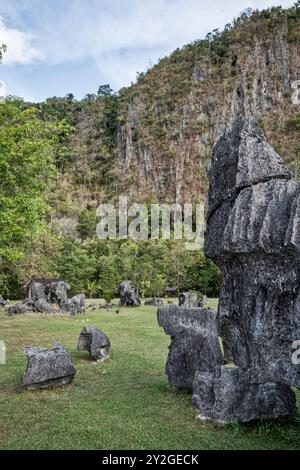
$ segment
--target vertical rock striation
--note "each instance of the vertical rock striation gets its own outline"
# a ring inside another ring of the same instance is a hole
[[[218,329],[217,314],[213,310],[197,308],[186,308],[173,305],[169,305],[158,308],[158,324],[164,328],[165,333],[171,336],[171,343],[169,347],[169,353],[166,368],[166,372],[170,383],[180,388],[192,389],[196,371],[209,372],[214,372],[215,366],[223,364],[223,360],[220,346],[218,338]]]
[[[226,422],[234,420],[247,421],[259,418],[274,418],[293,415],[296,409],[294,395],[290,386],[300,387],[300,368],[292,362],[293,342],[300,338],[300,271],[299,267],[300,249],[300,183],[293,181],[291,172],[284,167],[282,159],[266,141],[255,120],[250,115],[236,120],[216,145],[209,174],[210,188],[209,192],[208,223],[206,238],[206,255],[220,267],[223,276],[219,308],[220,335],[223,341],[225,358],[232,361],[236,367],[223,367],[208,375],[197,373],[194,385],[194,402],[202,418],[208,418]]]

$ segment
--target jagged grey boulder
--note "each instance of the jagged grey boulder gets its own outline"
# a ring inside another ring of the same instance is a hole
[[[67,291],[70,289],[70,285],[62,280],[52,280],[42,279],[40,280],[32,280],[29,287],[31,293],[31,297],[34,301],[43,300],[47,301],[49,303],[53,303],[62,306],[68,299]]]
[[[187,308],[194,308],[198,307],[198,301],[197,294],[192,292],[184,292],[179,294],[179,306]]]
[[[133,306],[135,307],[140,306],[141,302],[139,297],[139,293],[137,288],[132,287],[131,282],[130,280],[126,280],[121,283],[119,287],[120,299],[120,305],[123,306]]]
[[[77,347],[78,350],[85,350],[89,351],[91,359],[101,361],[108,359],[110,346],[110,341],[106,334],[96,327],[86,325],[82,330],[78,340]]]
[[[198,411],[198,417],[203,420],[211,420],[223,423],[227,423],[235,421],[246,422],[263,419],[269,420],[274,419],[294,416],[296,413],[296,397],[290,387],[282,383],[266,382],[256,382],[255,376],[250,369],[245,371],[240,368],[222,366],[216,368],[216,372],[196,372],[193,389],[193,402]]]
[[[215,366],[223,364],[223,360],[220,345],[218,338],[218,329],[217,314],[214,310],[195,308],[191,309],[180,307],[173,305],[159,307],[157,314],[159,325],[164,328],[165,333],[171,336],[171,343],[169,347],[169,353],[166,366],[166,372],[170,383],[180,388],[192,389],[195,374],[197,370],[206,371],[214,371]]]
[[[13,316],[15,315],[29,313],[34,311],[31,305],[29,305],[25,303],[18,303],[14,305],[12,305],[7,309],[7,313],[9,316]]]
[[[35,302],[34,303],[34,307],[35,311],[42,313],[48,314],[50,313],[54,313],[55,309],[45,300],[44,299],[40,299]]]
[[[158,306],[158,307],[163,305],[164,303],[162,299],[154,297],[155,298],[153,298],[146,300],[144,304],[147,306]]]
[[[73,365],[71,356],[64,347],[64,346],[58,343],[55,343],[52,349],[48,349],[32,347],[25,348],[25,353],[28,359],[27,369],[23,377],[22,383],[25,388],[32,389],[38,389],[65,385],[71,382],[75,375],[76,371]]]
[[[198,307],[203,308],[207,305],[208,301],[208,299],[206,295],[203,295],[201,299],[198,302]]]
[[[300,286],[299,265],[300,243],[300,183],[292,180],[292,173],[284,167],[282,159],[267,142],[254,119],[248,116],[239,119],[228,129],[215,147],[209,174],[210,183],[205,252],[219,267],[222,273],[219,309],[220,333],[223,341],[225,357],[240,368],[237,372],[222,372],[230,382],[238,379],[235,407],[227,407],[226,420],[238,419],[242,421],[249,420],[249,416],[263,417],[267,414],[271,417],[293,415],[291,386],[300,387],[300,368],[292,362],[293,342],[300,338]],[[201,415],[202,410],[199,387],[204,385],[200,378],[194,385],[195,403]],[[273,403],[281,403],[273,414],[264,412],[268,392]],[[251,400],[247,400],[247,394],[237,391],[243,382],[251,383]],[[214,390],[213,394],[223,393],[224,399],[231,400],[232,389],[231,384],[221,392]],[[237,405],[242,394],[242,405]],[[238,414],[234,408],[240,406]],[[216,388],[219,381],[214,381]]]
[[[4,307],[6,304],[7,303],[1,294],[0,295],[0,307]]]
[[[62,306],[60,310],[62,312],[69,312],[72,314],[70,315],[75,315],[79,313],[83,313],[85,312],[86,304],[86,298],[84,294],[78,294],[67,300]]]

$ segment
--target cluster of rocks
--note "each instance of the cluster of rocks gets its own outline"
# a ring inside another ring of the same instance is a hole
[[[194,308],[199,307],[204,308],[207,303],[207,296],[203,295],[199,300],[197,294],[193,292],[181,292],[179,296],[179,306],[187,308]]]
[[[62,344],[55,343],[52,349],[48,349],[36,347],[27,347],[24,352],[27,356],[28,361],[26,371],[23,376],[22,381],[23,387],[29,389],[39,389],[62,386],[70,383],[76,374],[76,370],[73,365],[71,355]],[[89,350],[91,360],[103,361],[109,358],[110,340],[98,327],[86,325],[83,329],[80,334],[77,345],[77,350]]]
[[[22,303],[18,303],[9,307],[7,312],[10,316],[32,312],[37,312],[45,314],[56,313],[64,313],[68,312],[72,315],[85,312],[85,294],[78,294],[69,299],[68,298],[67,292],[70,288],[69,284],[62,281],[32,280],[28,285],[28,292],[31,296],[30,298],[26,298]],[[55,308],[52,304],[58,305],[60,308]]]
[[[300,183],[293,180],[291,172],[284,167],[282,159],[267,142],[254,119],[247,116],[238,119],[225,133],[215,148],[209,174],[210,185],[205,246],[206,255],[218,265],[222,273],[222,281],[218,315],[210,310],[198,308],[162,307],[158,312],[158,322],[172,338],[167,366],[168,379],[178,387],[193,388],[193,402],[201,419],[208,419],[225,423],[238,420],[244,422],[260,419],[273,419],[291,417],[296,414],[296,401],[292,386],[300,388],[300,368],[292,361],[293,343],[300,338],[300,283],[299,268],[300,234],[299,216],[300,212]],[[219,350],[218,335],[222,339],[224,354]]]
[[[32,278],[27,285],[28,292],[30,293],[30,298],[34,301],[40,300],[44,300],[49,303],[57,304],[60,306],[64,305],[68,301],[68,296],[67,291],[70,290],[70,285],[62,280],[33,279]]]
[[[158,307],[163,305],[164,303],[162,299],[155,297],[154,298],[148,299],[144,302],[144,305],[149,306],[156,306]]]
[[[137,288],[132,287],[131,282],[130,280],[124,280],[119,286],[120,302],[120,306],[128,306],[137,307],[141,305],[141,301],[139,297],[139,293]]]

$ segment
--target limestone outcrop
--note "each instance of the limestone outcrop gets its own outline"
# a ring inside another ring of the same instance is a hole
[[[139,293],[137,288],[132,287],[131,282],[130,280],[126,280],[121,283],[119,287],[120,299],[120,305],[123,306],[140,306],[141,302],[139,297]]]
[[[293,175],[284,165],[282,159],[267,142],[256,121],[250,116],[244,116],[237,119],[216,145],[209,171],[210,188],[205,241],[205,254],[221,268],[222,276],[218,315],[214,317],[203,314],[204,309],[184,309],[159,311],[159,322],[172,337],[167,367],[170,382],[178,386],[190,385],[193,376],[193,401],[201,419],[210,419],[226,423],[237,420],[243,422],[259,419],[272,419],[292,417],[296,412],[296,401],[292,386],[300,388],[300,370],[298,362],[293,360],[293,346],[300,338],[300,183],[292,179]],[[216,352],[217,331],[222,340],[224,353],[222,360]],[[201,344],[205,345],[205,351],[198,350]]]
[[[183,292],[179,294],[179,306],[187,308],[194,308],[198,306],[198,301],[197,294],[192,292]]]
[[[178,388],[183,388],[192,389],[194,378],[196,371],[209,372],[213,372],[216,366],[223,364],[223,360],[220,346],[218,338],[218,330],[217,313],[211,309],[191,308],[185,308],[172,305],[168,305],[159,308],[157,313],[159,325],[164,328],[165,333],[171,336],[171,343],[169,347],[169,353],[166,366],[166,371],[169,381]]]
[[[109,358],[110,341],[106,334],[98,328],[94,326],[86,325],[82,330],[78,340],[77,347],[78,350],[88,350],[90,354],[91,359],[99,361],[103,361]]]
[[[203,375],[198,375],[194,385],[194,401],[201,416],[228,421],[237,419],[243,421],[264,417],[273,418],[295,414],[295,403],[291,386],[300,387],[300,368],[292,362],[293,342],[300,338],[300,283],[299,268],[300,246],[300,183],[293,180],[291,172],[284,166],[281,158],[266,141],[255,120],[250,115],[238,119],[219,141],[215,148],[209,174],[210,185],[209,196],[208,219],[205,248],[206,255],[218,265],[222,272],[222,281],[219,306],[220,335],[223,341],[225,358],[235,364],[236,369],[223,370],[208,377],[207,393],[214,397],[214,403],[202,405]],[[235,406],[229,406],[220,418],[216,410],[220,408],[217,401],[232,400],[235,396]],[[273,410],[267,405],[273,403]]]
[[[73,365],[71,356],[61,344],[55,343],[52,349],[39,348],[35,347],[28,347],[24,349],[28,359],[27,369],[23,377],[22,383],[25,388],[32,389],[39,389],[65,385],[71,382],[75,375],[76,371]]]

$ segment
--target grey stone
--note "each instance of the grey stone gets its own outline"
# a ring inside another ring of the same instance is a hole
[[[291,172],[284,167],[282,159],[266,141],[253,117],[246,116],[237,120],[225,133],[215,148],[209,174],[210,185],[205,252],[219,267],[222,273],[219,310],[220,334],[223,340],[225,359],[232,360],[239,369],[235,372],[223,370],[221,374],[228,382],[237,380],[237,401],[241,384],[247,383],[248,392],[241,392],[243,399],[239,411],[231,408],[226,411],[226,420],[236,419],[247,422],[251,416],[273,418],[293,413],[291,385],[300,388],[300,368],[292,362],[293,342],[300,338],[300,286],[299,265],[300,241],[300,183],[293,181]],[[201,414],[201,394],[198,389],[205,379],[199,379],[194,386],[195,403]],[[273,414],[266,410],[268,393],[277,407]],[[221,392],[215,390],[214,394],[232,395],[231,384]],[[219,378],[213,381],[217,387]]]
[[[61,344],[55,343],[52,349],[48,349],[31,347],[25,348],[25,353],[28,359],[27,369],[23,377],[22,383],[25,388],[32,389],[48,388],[49,387],[66,385],[72,381],[75,375],[76,371],[73,365],[71,356]]]
[[[216,365],[223,364],[222,354],[218,338],[218,329],[217,314],[214,310],[197,308],[190,309],[171,305],[159,307],[157,314],[159,325],[164,328],[165,333],[171,336],[171,343],[169,347],[169,353],[166,368],[166,372],[170,383],[180,388],[192,389],[195,374],[196,370],[207,371],[214,371]]]
[[[265,382],[257,383],[252,375],[252,370],[243,371],[241,368],[231,368],[226,366],[216,367],[216,372],[196,372],[193,387],[193,402],[198,412],[198,417],[203,420],[211,420],[223,423],[227,423],[235,421],[248,422],[263,419],[267,420],[281,418],[288,418],[296,414],[296,399],[295,395],[289,386],[279,383]]]
[[[78,350],[88,350],[90,354],[91,359],[103,361],[109,358],[110,341],[108,337],[101,330],[94,326],[90,326],[86,325],[82,330],[78,340],[77,347]]]
[[[71,288],[69,284],[61,280],[32,280],[30,284],[31,297],[34,301],[41,300],[45,300],[50,303],[55,303],[61,306],[68,301],[67,291]]]
[[[203,295],[201,299],[198,302],[198,307],[203,308],[207,305],[208,301],[208,299],[206,295]]]
[[[4,307],[7,303],[1,294],[0,295],[0,307]]]
[[[13,316],[19,314],[23,314],[28,313],[34,311],[32,307],[31,306],[24,303],[18,303],[16,304],[11,306],[7,309],[7,313],[9,316]]]
[[[48,314],[50,313],[54,313],[55,309],[45,300],[44,299],[40,299],[35,302],[34,303],[34,307],[37,312]]]
[[[138,289],[132,287],[131,282],[130,280],[126,280],[121,283],[119,287],[120,299],[120,305],[123,306],[133,306],[135,307],[140,306],[141,302],[139,296]]]
[[[147,306],[162,306],[164,303],[162,299],[154,297],[155,298],[153,298],[146,300],[144,304]]]
[[[179,294],[179,306],[181,306],[187,308],[193,308],[198,307],[198,303],[197,294],[192,292],[184,292]]]
[[[85,305],[86,299],[84,294],[78,294],[67,300],[62,306],[60,310],[62,312],[69,312],[72,314],[70,315],[75,315],[79,313],[84,313],[85,311]]]

